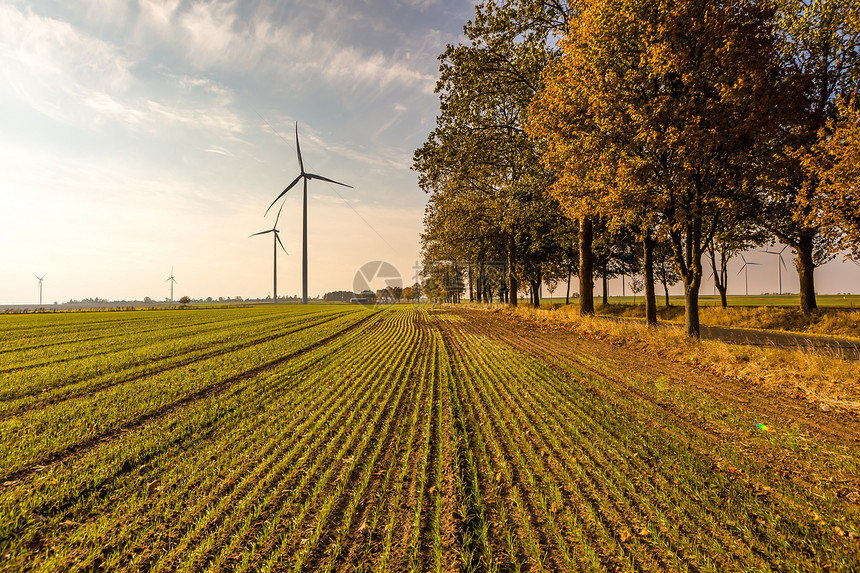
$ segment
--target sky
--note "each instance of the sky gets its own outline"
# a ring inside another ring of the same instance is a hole
[[[175,276],[175,296],[263,298],[272,294],[272,235],[248,236],[273,227],[277,207],[264,216],[268,206],[299,173],[294,141],[297,121],[305,169],[353,186],[352,190],[312,180],[308,198],[309,295],[352,289],[357,274],[368,261],[387,261],[411,285],[420,255],[419,238],[427,196],[418,187],[411,156],[433,129],[438,108],[438,56],[448,44],[462,40],[462,26],[474,13],[474,3],[463,0],[343,0],[289,1],[99,0],[68,2],[0,0],[0,304],[38,303],[38,276],[43,276],[44,303],[95,298],[118,300],[164,299],[170,295],[168,276]],[[287,194],[277,228],[288,253],[278,256],[278,295],[301,294],[301,191],[299,185]],[[818,292],[860,292],[860,266],[835,262],[819,271]],[[776,256],[753,254],[760,266],[750,268],[750,292],[777,291]],[[739,261],[734,261],[729,293],[744,293]],[[788,256],[783,290],[797,292],[797,278]]]
[[[439,100],[434,91],[441,51],[461,39],[462,25],[475,13],[472,2],[425,0],[210,1],[166,0],[64,2],[0,0],[0,305],[38,302],[38,276],[44,276],[44,302],[98,297],[113,300],[165,299],[172,269],[177,297],[264,297],[272,293],[272,235],[248,236],[273,227],[276,209],[263,217],[268,206],[299,172],[294,143],[297,120],[305,169],[354,186],[349,189],[314,180],[309,187],[308,207],[309,295],[351,288],[357,269],[370,260],[391,262],[409,282],[419,254],[419,236],[427,197],[418,187],[411,156],[433,128]],[[288,193],[278,225],[287,252],[278,258],[279,295],[301,293],[301,185]]]

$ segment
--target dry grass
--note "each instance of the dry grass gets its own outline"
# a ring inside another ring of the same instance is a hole
[[[717,327],[765,330],[860,339],[860,310],[838,309],[821,309],[811,313],[805,313],[794,307],[731,307],[724,309],[720,307],[701,307],[700,312],[700,324]],[[634,318],[644,318],[644,305],[611,305],[607,307],[599,307],[595,310],[601,315]],[[658,309],[658,316],[661,321],[684,322],[684,307],[675,306]]]
[[[552,309],[535,309],[523,306],[513,309],[497,305],[493,310],[551,326],[560,326],[586,337],[605,341],[615,345],[636,347],[664,358],[690,365],[719,375],[732,377],[764,389],[780,391],[795,397],[804,397],[819,404],[823,408],[840,408],[860,411],[860,361],[846,360],[826,351],[817,353],[786,348],[775,348],[728,344],[717,341],[700,341],[688,338],[680,327],[671,326],[652,328],[636,322],[609,321],[598,317],[580,317],[576,308],[571,306]]]

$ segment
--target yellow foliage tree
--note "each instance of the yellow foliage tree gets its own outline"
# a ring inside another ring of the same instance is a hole
[[[815,194],[802,193],[799,200],[810,208],[812,223],[820,226],[822,232],[830,236],[833,250],[847,250],[855,260],[860,260],[860,108],[856,94],[851,105],[844,97],[837,101],[838,117],[828,121],[827,127],[821,131],[820,138],[812,153],[806,155],[803,161],[806,169],[816,174],[819,182]]]
[[[718,3],[706,0],[583,0],[581,15],[573,20],[561,45],[563,55],[547,72],[544,89],[530,106],[528,132],[545,142],[544,163],[558,175],[551,192],[571,216],[597,212],[616,221],[637,221],[642,228],[660,226],[673,245],[674,260],[685,286],[686,330],[690,336],[699,336],[698,303],[704,249],[724,221],[741,210],[734,206],[756,200],[757,178],[763,169],[790,98],[781,80],[770,5],[749,0],[732,0]]]

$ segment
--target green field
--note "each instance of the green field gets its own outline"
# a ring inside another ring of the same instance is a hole
[[[788,398],[764,394],[638,353],[481,311],[396,307],[380,310],[344,305],[281,306],[247,308],[0,316],[0,570],[79,571],[783,571],[853,571],[860,562],[860,432],[855,419],[814,411]]]

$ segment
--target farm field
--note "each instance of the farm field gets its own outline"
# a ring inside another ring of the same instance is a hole
[[[0,316],[0,570],[89,571],[854,571],[860,563],[860,420],[849,412],[826,411],[784,392],[759,389],[642,352],[581,338],[566,330],[480,310],[397,306],[382,310],[350,306],[285,306],[248,308]]]

